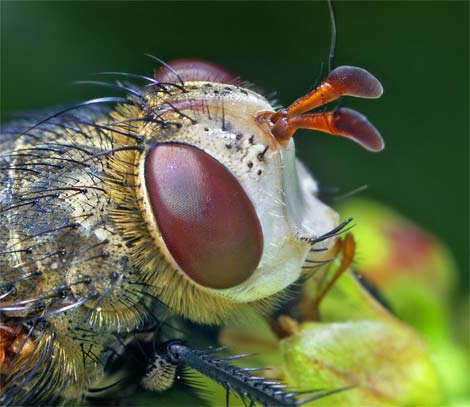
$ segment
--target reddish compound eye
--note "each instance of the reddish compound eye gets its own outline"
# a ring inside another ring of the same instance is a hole
[[[227,288],[235,286],[246,280],[255,270],[260,260],[263,248],[263,237],[260,222],[253,205],[243,188],[229,170],[212,157],[196,147],[183,144],[169,143],[157,145],[149,154],[146,161],[145,178],[151,206],[163,239],[169,251],[180,268],[194,281],[206,287],[217,288]]]
[[[180,59],[169,62],[166,66],[161,67],[154,73],[154,78],[160,82],[165,83],[177,83],[180,79],[184,82],[189,81],[198,81],[213,82],[236,85],[241,83],[239,77],[230,71],[214,63],[197,59]]]

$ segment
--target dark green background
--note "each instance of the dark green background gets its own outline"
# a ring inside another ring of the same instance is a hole
[[[468,166],[469,138],[468,118],[469,62],[468,2],[338,2],[337,7],[338,39],[337,64],[358,65],[371,71],[382,81],[385,91],[383,99],[375,101],[346,99],[346,105],[362,110],[383,134],[388,146],[383,153],[374,155],[347,141],[312,133],[297,134],[298,155],[306,161],[325,188],[339,188],[340,195],[366,183],[370,187],[363,195],[378,199],[415,220],[446,242],[457,258],[462,277],[462,292],[468,284],[469,170]],[[322,2],[203,3],[194,2],[29,2],[1,1],[1,113],[65,104],[87,97],[97,97],[109,93],[106,89],[70,86],[74,80],[95,79],[90,73],[107,70],[115,70],[151,74],[155,63],[143,55],[148,51],[166,60],[184,57],[199,57],[223,64],[268,92],[277,91],[281,103],[286,105],[311,87],[319,74],[321,64],[325,63],[329,44],[329,21],[326,4]]]

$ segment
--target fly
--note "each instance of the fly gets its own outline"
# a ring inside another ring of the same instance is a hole
[[[349,222],[340,223],[337,214],[317,198],[317,187],[313,178],[296,158],[293,134],[302,128],[349,138],[370,151],[380,151],[384,144],[378,131],[360,113],[342,107],[323,113],[314,110],[343,96],[378,98],[383,90],[377,78],[361,68],[346,66],[334,68],[320,85],[284,109],[274,109],[270,102],[232,72],[216,64],[191,58],[166,63],[154,57],[161,65],[152,76],[111,72],[103,74],[120,78],[117,82],[92,82],[122,91],[125,97],[103,97],[7,127],[0,141],[0,380],[2,405],[45,404],[79,401],[137,344],[146,357],[148,366],[139,379],[143,387],[160,392],[171,387],[182,364],[191,366],[251,404],[294,406],[322,397],[341,389],[306,395],[287,390],[282,383],[253,375],[252,369],[235,367],[231,361],[243,355],[223,357],[215,349],[203,350],[175,332],[174,325],[182,329],[191,323],[216,325],[242,317],[246,311],[269,314],[281,303],[291,285],[305,277],[304,263],[323,263],[335,253],[335,238]]]

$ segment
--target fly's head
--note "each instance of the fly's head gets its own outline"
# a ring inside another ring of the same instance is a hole
[[[215,64],[198,60],[177,60],[163,66],[155,72],[154,78],[141,95],[141,109],[137,111],[132,107],[121,107],[118,118],[138,128],[140,153],[128,152],[110,161],[111,172],[123,182],[109,182],[109,188],[117,206],[113,212],[116,221],[121,227],[145,282],[159,298],[174,311],[198,322],[219,323],[241,309],[248,307],[262,308],[271,306],[289,286],[301,277],[305,260],[318,261],[332,256],[335,238],[324,238],[339,225],[338,214],[317,199],[317,184],[295,157],[293,135],[298,128],[312,129],[350,138],[370,150],[379,151],[384,145],[376,129],[360,113],[344,108],[324,113],[305,113],[344,95],[374,98],[383,93],[380,83],[368,71],[352,67],[340,67],[332,71],[323,83],[287,108],[275,110],[267,99],[252,90],[234,74]]]

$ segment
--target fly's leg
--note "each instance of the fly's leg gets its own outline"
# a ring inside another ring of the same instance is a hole
[[[258,405],[274,407],[298,406],[310,401],[344,390],[340,389],[324,392],[298,392],[289,390],[288,386],[278,381],[254,375],[255,371],[263,369],[255,368],[242,368],[232,365],[230,361],[249,356],[245,354],[222,357],[218,354],[219,349],[205,351],[190,348],[180,341],[175,340],[167,343],[166,354],[157,354],[149,367],[147,374],[141,382],[143,386],[149,390],[161,391],[170,387],[173,383],[177,368],[183,365],[187,365],[211,379],[226,389],[227,394],[232,393],[240,397],[246,404],[251,406]],[[315,393],[306,396],[305,393]],[[298,398],[303,394],[304,398]]]

